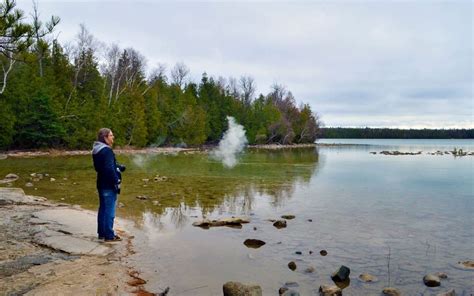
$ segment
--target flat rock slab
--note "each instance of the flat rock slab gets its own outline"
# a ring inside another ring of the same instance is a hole
[[[50,248],[75,255],[86,255],[105,256],[111,253],[114,249],[112,245],[104,244],[96,239],[97,219],[97,214],[91,211],[62,207],[57,208],[50,208],[37,211],[33,213],[32,218],[28,221],[32,224],[42,228],[42,230],[35,235],[34,239],[37,243]]]
[[[42,197],[40,197],[25,195],[23,189],[19,188],[7,188],[1,187],[0,190],[0,205],[17,204],[36,204],[36,203],[45,201],[46,199]]]
[[[75,237],[67,235],[56,235],[52,236],[37,237],[35,240],[39,244],[74,255],[88,255],[105,256],[111,253],[114,250],[110,247],[98,242],[88,241],[88,240]]]
[[[40,221],[51,223],[51,229],[76,236],[91,237],[96,237],[97,221],[97,213],[89,211],[69,208],[52,208],[34,212],[34,222],[37,223]]]

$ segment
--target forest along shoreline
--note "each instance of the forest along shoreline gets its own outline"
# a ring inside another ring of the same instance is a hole
[[[127,265],[126,258],[134,253],[133,246],[133,236],[129,235],[132,223],[122,219],[117,219],[117,231],[125,239],[121,242],[105,243],[96,239],[96,213],[63,203],[53,203],[42,197],[26,195],[21,188],[0,188],[0,261],[0,291],[6,295],[32,294],[37,295],[58,295],[70,290],[80,295],[114,295],[121,294],[154,295],[143,288],[146,283],[133,266]]]

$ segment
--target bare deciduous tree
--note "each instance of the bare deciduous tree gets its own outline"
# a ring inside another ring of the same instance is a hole
[[[249,106],[252,100],[256,90],[256,87],[255,82],[253,77],[249,76],[241,76],[239,83],[240,88],[242,92],[241,94],[243,103],[248,106]]]
[[[172,83],[178,85],[182,89],[184,85],[185,86],[186,81],[190,71],[188,67],[183,63],[179,62],[181,63],[177,63],[171,71],[171,73]]]
[[[74,67],[74,74],[73,87],[69,95],[65,107],[66,111],[72,98],[74,93],[77,89],[79,79],[79,75],[84,67],[86,60],[84,57],[87,53],[95,53],[100,44],[88,30],[84,24],[80,24],[80,28],[79,32],[76,36],[75,43],[68,48],[68,54],[73,63]],[[85,71],[83,74],[86,75]]]
[[[155,81],[160,80],[166,82],[168,78],[167,79],[166,73],[167,65],[163,63],[158,63],[157,67],[152,70],[149,76],[149,84],[153,84]]]
[[[235,98],[240,98],[240,93],[237,81],[237,79],[233,77],[229,77],[227,85],[227,90],[228,94]]]
[[[108,103],[110,107],[110,103],[111,104],[118,76],[118,65],[120,57],[120,47],[116,44],[112,44],[106,49],[105,56],[103,64],[101,66],[101,70],[103,74],[106,78],[106,84],[108,95]]]

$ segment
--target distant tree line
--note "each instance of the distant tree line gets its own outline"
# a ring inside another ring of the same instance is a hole
[[[321,138],[357,138],[374,139],[379,138],[402,139],[474,139],[474,129],[401,129],[379,128],[344,128],[338,127],[336,128],[321,128]]]
[[[99,127],[111,127],[116,134],[116,144],[141,147],[153,145],[196,145],[218,142],[227,128],[226,116],[232,116],[245,127],[249,143],[313,143],[318,135],[320,121],[307,103],[297,106],[294,96],[281,85],[274,84],[269,94],[256,95],[256,83],[250,75],[237,78],[212,77],[204,73],[199,83],[189,80],[189,69],[181,62],[168,71],[162,63],[147,76],[145,70],[145,58],[133,48],[120,49],[116,44],[105,45],[94,38],[82,24],[74,42],[61,45],[52,34],[60,19],[54,16],[46,23],[40,22],[35,4],[32,21],[26,21],[21,10],[15,9],[15,1],[3,0],[0,4],[0,149],[44,148],[89,148]]]

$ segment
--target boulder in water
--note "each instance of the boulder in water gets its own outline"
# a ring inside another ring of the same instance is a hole
[[[287,223],[286,220],[278,220],[274,222],[273,225],[275,227],[278,229],[285,228],[287,227]]]
[[[264,241],[256,239],[246,239],[243,244],[249,248],[253,248],[257,249],[266,244]]]
[[[341,265],[338,270],[331,275],[331,278],[336,282],[342,282],[348,279],[349,278],[350,270],[349,268],[343,265]]]
[[[245,284],[238,282],[233,282],[232,281],[225,283],[223,286],[223,295],[226,296],[261,296],[262,294],[262,290],[260,286],[258,285],[250,284]]]
[[[399,290],[395,288],[389,287],[387,287],[383,289],[383,292],[382,290],[383,295],[394,296],[400,296],[401,294]]]
[[[359,275],[359,279],[363,282],[376,282],[378,280],[377,277],[374,276],[367,273],[364,273]]]
[[[342,290],[338,287],[334,285],[321,285],[319,289],[319,292],[321,296],[342,296]]]
[[[440,279],[437,275],[433,274],[428,274],[424,276],[423,281],[426,286],[431,287],[435,287],[440,286],[441,282],[440,283]]]

